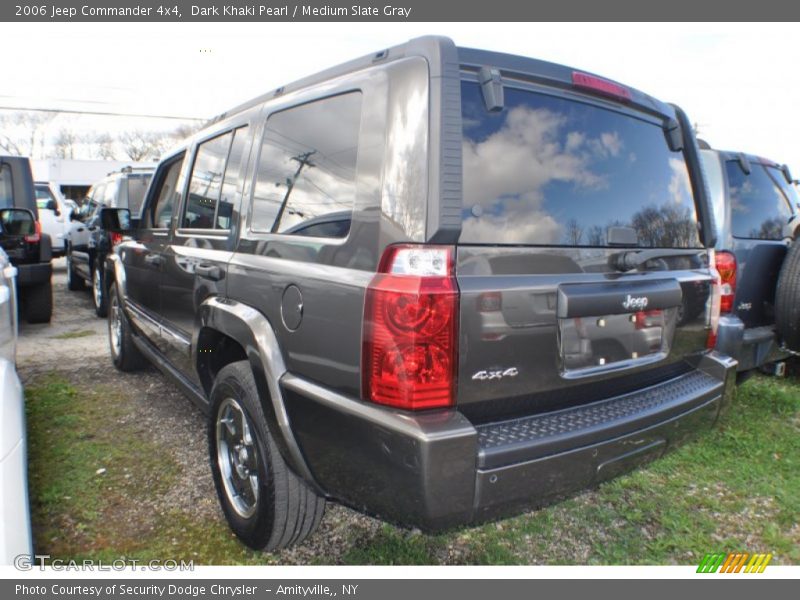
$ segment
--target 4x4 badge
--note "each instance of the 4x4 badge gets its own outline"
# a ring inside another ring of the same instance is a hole
[[[627,310],[643,310],[647,307],[648,303],[648,299],[646,296],[640,297],[632,297],[629,293],[621,305]]]
[[[510,377],[515,377],[520,373],[516,367],[512,367],[504,370],[485,370],[479,371],[472,376],[472,380],[482,381],[487,380],[500,379]]]

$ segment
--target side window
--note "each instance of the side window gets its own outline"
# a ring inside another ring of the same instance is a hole
[[[362,94],[358,91],[303,104],[274,114],[268,118],[261,147],[253,196],[251,228],[259,232],[274,232],[293,235],[316,235],[324,237],[345,237],[349,232],[356,191],[356,173]]]
[[[178,179],[185,155],[181,155],[162,167],[156,175],[157,180],[156,187],[153,191],[154,203],[152,210],[152,227],[158,229],[169,228],[176,203],[179,196],[179,192],[176,188]]]
[[[792,215],[792,210],[786,194],[780,185],[776,183],[783,175],[779,170],[756,162],[751,162],[751,172],[748,176],[741,168],[737,160],[726,161],[726,167],[731,205],[731,223],[732,233],[735,237],[756,239],[779,240],[783,238],[783,228]]]
[[[51,201],[55,202],[56,200],[49,188],[45,187],[36,186],[35,191],[37,205],[39,209],[46,209],[49,202]]]
[[[92,187],[89,191],[87,195],[88,198],[96,202],[101,202],[103,198],[105,191],[106,184],[102,183]]]
[[[234,205],[243,175],[243,166],[242,162],[247,148],[248,136],[247,126],[234,130],[234,135],[224,175],[220,200],[217,211],[215,229],[229,229]]]
[[[94,198],[100,201],[104,204],[111,207],[117,207],[117,192],[119,184],[119,178],[110,180],[104,189],[102,198]]]
[[[182,223],[183,228],[204,229],[213,229],[217,206],[220,196],[225,165],[232,138],[232,131],[204,142],[198,146],[189,184],[187,203]]]
[[[233,205],[241,176],[240,172],[242,157],[246,143],[246,128],[239,128],[211,139],[199,145],[193,167],[189,185],[189,193],[181,227],[196,229],[229,229]]]
[[[0,208],[9,208],[14,206],[13,190],[12,183],[12,178],[10,165],[6,164],[0,164]]]

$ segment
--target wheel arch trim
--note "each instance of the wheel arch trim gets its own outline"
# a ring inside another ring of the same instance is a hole
[[[265,315],[252,307],[235,301],[214,296],[207,299],[200,305],[192,337],[192,363],[197,364],[199,351],[198,344],[200,331],[205,328],[217,331],[231,338],[241,345],[251,366],[271,431],[276,432],[275,441],[284,458],[294,471],[320,494],[324,494],[308,467],[293,433],[279,383],[280,379],[287,371],[280,347],[271,323]]]

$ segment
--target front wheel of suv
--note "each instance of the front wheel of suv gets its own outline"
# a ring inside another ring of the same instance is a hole
[[[279,452],[268,427],[248,360],[226,365],[216,377],[211,394],[212,407],[208,429],[210,460],[215,486],[225,515],[232,530],[248,547],[270,551],[287,547],[302,541],[314,532],[321,521],[326,501],[290,470]]]
[[[145,366],[146,360],[134,343],[130,326],[124,316],[120,298],[115,285],[111,285],[109,292],[108,328],[111,357],[116,368],[122,371],[127,372],[138,370]]]
[[[92,288],[94,305],[97,316],[102,318],[108,315],[107,288],[101,267],[96,260],[92,272]]]
[[[85,289],[85,283],[82,277],[79,276],[75,270],[72,262],[71,251],[67,250],[66,257],[66,268],[67,288],[71,291],[79,291]]]

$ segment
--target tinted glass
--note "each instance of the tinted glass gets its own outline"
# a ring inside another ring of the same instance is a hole
[[[117,201],[118,197],[119,182],[120,182],[119,178],[115,178],[107,184],[103,192],[102,199],[98,198],[94,198],[99,200],[107,206],[116,207],[118,203]]]
[[[2,219],[0,219],[0,232],[9,235],[29,235],[35,233],[35,223],[31,214],[29,211],[19,209],[17,210],[12,210],[2,213]]]
[[[133,216],[138,215],[140,211],[152,174],[145,174],[143,175],[129,175],[126,181],[127,190],[128,208]]]
[[[13,201],[13,192],[11,168],[8,164],[0,164],[0,208],[9,208],[14,206]]]
[[[156,198],[155,205],[153,211],[153,219],[152,223],[154,228],[169,228],[171,220],[179,194],[177,187],[177,182],[183,162],[183,155],[164,167],[163,175],[160,180],[158,189],[155,190]]]
[[[461,242],[583,246],[607,246],[608,227],[626,227],[634,230],[640,247],[699,247],[694,200],[683,153],[669,150],[661,125],[577,101],[506,87],[504,110],[492,114],[486,110],[478,84],[462,82],[464,203]]]
[[[731,204],[731,222],[732,234],[737,237],[772,240],[780,240],[783,236],[783,228],[792,214],[789,196],[795,201],[793,191],[786,186],[781,186],[780,182],[785,180],[780,170],[751,161],[751,172],[748,176],[741,168],[738,160],[726,161],[729,197]]]
[[[106,184],[104,183],[92,187],[89,191],[87,197],[93,200],[101,203],[105,192]]]
[[[248,140],[248,129],[244,127],[234,131],[234,136],[225,170],[220,199],[217,211],[215,228],[220,229],[229,229],[234,203],[238,196],[242,181],[243,159]]]
[[[55,201],[55,198],[49,188],[41,186],[35,186],[35,192],[38,209],[47,209],[47,204],[51,201]]]
[[[189,185],[188,199],[182,226],[186,228],[203,229],[212,229],[214,225],[217,206],[220,197],[225,166],[233,134],[229,132],[205,142],[199,145],[196,156]]]
[[[326,237],[345,237],[349,231],[356,190],[356,168],[361,109],[361,93],[354,92],[305,104],[270,116],[262,142],[253,199],[252,228],[257,231],[271,231],[288,234],[310,235],[306,226],[326,220],[340,221],[340,226],[316,229],[315,235]]]

